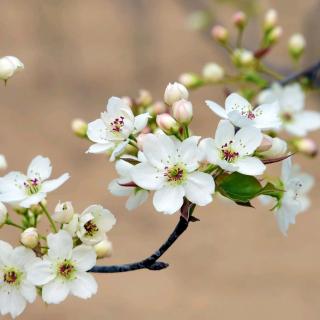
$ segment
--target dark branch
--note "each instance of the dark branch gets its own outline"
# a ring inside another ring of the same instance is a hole
[[[138,270],[142,269],[157,270],[161,270],[170,266],[166,263],[157,261],[174,243],[188,227],[190,219],[189,218],[189,211],[194,209],[194,205],[188,202],[182,207],[182,213],[185,209],[188,213],[188,217],[187,219],[182,214],[178,223],[173,231],[169,237],[161,247],[150,256],[147,258],[138,262],[131,263],[127,264],[116,265],[104,266],[96,266],[91,269],[90,272],[103,273],[113,273],[126,272]]]

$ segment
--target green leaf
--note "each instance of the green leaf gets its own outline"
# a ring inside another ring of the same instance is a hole
[[[260,183],[255,177],[241,174],[237,172],[222,177],[217,183],[217,188],[220,193],[230,199],[236,202],[247,203],[252,199],[257,196],[262,189],[262,187]]]

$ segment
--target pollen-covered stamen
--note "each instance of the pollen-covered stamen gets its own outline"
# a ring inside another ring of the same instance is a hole
[[[63,260],[58,266],[58,274],[62,277],[66,279],[70,279],[72,278],[74,274],[75,268],[72,262],[67,260]]]
[[[228,162],[233,162],[239,155],[239,153],[233,150],[232,150],[231,146],[233,142],[234,141],[229,141],[229,143],[225,143],[222,147],[221,151],[222,153],[222,159],[227,161]]]
[[[247,111],[243,111],[240,113],[248,118],[248,119],[253,120],[254,120],[256,116],[255,115],[251,110]]]
[[[118,118],[114,119],[114,121],[109,124],[112,126],[112,131],[119,132],[120,132],[122,128],[124,125],[124,118],[125,117],[121,116]]]
[[[167,181],[173,183],[180,183],[184,181],[185,179],[186,172],[184,166],[179,164],[177,164],[171,167],[166,166],[165,169],[164,176],[167,177]]]
[[[26,192],[30,195],[37,193],[39,191],[40,185],[41,183],[39,179],[35,178],[31,179],[29,179],[23,183],[26,189]]]
[[[292,121],[293,119],[293,117],[291,113],[289,112],[285,112],[281,114],[281,120],[282,118],[283,122],[288,123]]]
[[[10,268],[6,270],[5,270],[3,274],[3,280],[6,284],[11,285],[18,285],[20,282],[20,272],[14,269]]]
[[[84,227],[86,231],[86,235],[89,236],[93,236],[97,231],[98,233],[99,229],[96,224],[95,224],[93,220],[90,220],[84,224]]]

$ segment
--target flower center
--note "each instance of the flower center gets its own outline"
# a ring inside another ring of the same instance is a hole
[[[69,280],[73,277],[75,272],[75,268],[72,262],[68,260],[63,260],[58,266],[58,273],[61,277],[66,279]]]
[[[113,122],[110,123],[111,127],[112,127],[112,131],[116,132],[120,132],[122,128],[124,125],[124,117],[122,116],[118,117],[120,118],[115,118]]]
[[[13,268],[8,268],[10,269],[5,270],[3,276],[3,280],[6,284],[13,285],[19,285],[21,276],[22,273],[19,271]]]
[[[242,111],[241,114],[245,116],[249,119],[251,120],[255,119],[256,116],[255,115],[251,110],[247,111]]]
[[[293,118],[292,114],[288,112],[285,112],[281,114],[281,118],[284,123],[288,123],[292,122]]]
[[[186,177],[186,172],[185,167],[181,164],[177,164],[171,167],[166,166],[165,169],[164,176],[167,177],[167,181],[174,184],[180,184],[184,182]]]
[[[233,142],[234,141],[229,141],[229,143],[226,143],[222,146],[221,151],[222,155],[222,159],[228,162],[233,162],[239,155],[239,153],[233,150],[232,150],[231,146]]]
[[[41,182],[40,181],[39,179],[35,178],[31,179],[29,179],[23,183],[26,189],[27,194],[30,195],[36,194],[39,191]]]
[[[91,220],[87,222],[84,225],[84,227],[86,231],[86,236],[93,236],[97,231],[98,233],[99,229],[96,224],[95,224],[93,220]]]

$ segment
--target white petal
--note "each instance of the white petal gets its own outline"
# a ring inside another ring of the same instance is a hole
[[[134,124],[134,130],[136,133],[142,131],[146,126],[150,117],[149,113],[144,113],[135,117]]]
[[[241,128],[254,125],[254,124],[253,120],[249,119],[247,116],[243,115],[237,111],[235,110],[229,113],[228,112],[228,117],[231,122],[237,127]]]
[[[125,149],[129,143],[129,140],[127,140],[122,142],[118,144],[117,144],[111,155],[110,160],[110,161],[114,161],[116,157],[120,155]]]
[[[297,126],[298,126],[305,129],[307,131],[311,131],[318,130],[320,127],[320,113],[315,111],[304,111],[300,113],[297,113],[295,119],[294,119]]]
[[[227,143],[228,143],[233,140],[234,140],[235,133],[235,129],[231,122],[227,120],[221,120],[218,125],[215,135],[215,143],[217,147],[221,147]]]
[[[39,203],[46,197],[46,193],[40,192],[39,193],[31,195],[32,196],[27,196],[26,199],[25,199],[18,204],[23,208],[29,208],[33,205],[35,205]]]
[[[8,314],[9,313],[10,314],[12,318],[16,318],[18,316],[25,310],[26,306],[26,301],[24,297],[22,295],[17,288],[11,288],[7,291],[9,292],[4,291],[0,292],[0,310],[2,315]]]
[[[128,210],[132,210],[138,207],[144,203],[147,200],[149,192],[145,190],[141,190],[140,188],[140,190],[132,192],[126,203],[126,207]]]
[[[293,83],[295,84],[288,85],[283,88],[281,94],[280,98],[280,102],[279,102],[283,110],[294,111],[296,112],[301,110],[305,107],[304,106],[305,95],[301,87],[298,83]]]
[[[239,158],[235,163],[238,167],[237,171],[243,174],[248,175],[254,175],[252,176],[264,174],[263,173],[266,168],[264,164],[263,164],[261,160],[255,157],[242,157],[244,158]]]
[[[47,181],[45,181],[42,185],[41,191],[44,192],[50,192],[58,188],[67,181],[70,177],[69,173],[62,174],[59,178]]]
[[[186,196],[188,200],[200,206],[204,206],[208,204],[212,201],[212,195],[215,190],[215,184],[212,176],[208,174],[201,172],[194,172],[190,174],[189,173],[186,185],[184,187],[186,192]]]
[[[39,155],[32,160],[28,168],[27,174],[29,178],[33,179],[34,178],[40,179],[42,181],[47,179],[51,176],[52,168],[51,163],[49,159]]]
[[[286,182],[290,179],[292,170],[292,161],[291,157],[288,158],[282,161],[282,166],[281,177],[284,182]]]
[[[226,110],[216,103],[212,101],[208,100],[205,101],[208,107],[215,113],[220,117],[224,119],[227,119],[228,117],[226,111]]]
[[[166,214],[172,214],[179,210],[181,207],[183,203],[183,198],[185,194],[185,192],[184,188],[180,185],[181,186],[166,186],[161,189],[156,191],[153,198],[153,203],[155,208],[158,212],[162,212]]]
[[[15,248],[14,249],[12,253],[12,260],[14,264],[22,268],[26,267],[33,263],[33,262],[37,261],[36,255],[35,254],[32,250],[27,248],[23,246],[19,246]]]
[[[113,148],[114,148],[115,144],[113,142],[109,142],[109,143],[100,144],[98,143],[91,145],[87,151],[85,152],[88,153],[92,153],[96,154],[105,153],[109,150]]]
[[[180,160],[181,161],[185,164],[188,172],[191,172],[195,170],[199,167],[199,156],[198,143],[200,139],[201,138],[197,136],[193,136],[191,137],[186,139],[180,144],[179,153],[181,157]]]
[[[233,149],[238,152],[240,156],[247,155],[251,155],[258,147],[261,143],[263,138],[263,136],[259,129],[258,129],[254,127],[244,127],[237,132],[234,138],[234,140]]]
[[[71,282],[70,287],[71,293],[75,296],[83,299],[87,299],[91,297],[97,292],[97,284],[93,276],[90,274],[82,272],[79,272],[76,279]]]
[[[225,109],[227,114],[235,110],[239,112],[240,113],[247,113],[252,108],[250,103],[245,99],[236,93],[232,93],[226,98],[225,105]]]
[[[61,281],[57,279],[56,279],[43,286],[42,291],[42,298],[46,303],[51,304],[58,304],[65,300],[67,297],[70,291],[68,286],[67,283]]]
[[[13,252],[13,250],[12,246],[8,243],[4,241],[0,240],[0,264],[7,264],[9,259],[10,259]]]
[[[274,103],[272,104],[263,104],[256,108],[253,112],[256,117],[254,120],[254,126],[258,128],[266,130],[267,129],[276,129],[280,127],[281,125],[281,121],[279,117],[279,107],[278,103]]]
[[[127,161],[121,159],[116,162],[115,167],[118,174],[123,177],[130,177],[130,170],[132,169],[133,165]]]
[[[54,269],[54,267],[51,261],[47,260],[41,260],[31,264],[27,271],[27,280],[37,286],[41,286],[48,283],[54,279],[56,275]]]
[[[215,141],[211,138],[206,138],[202,140],[201,140],[199,144],[200,157],[200,161],[208,161],[209,163],[216,164],[218,160],[220,157],[220,153],[216,146]]]
[[[148,163],[140,163],[133,167],[131,174],[132,176],[133,181],[139,186],[144,189],[151,190],[157,190],[162,187],[163,183],[164,183],[165,179],[164,173],[159,171]]]
[[[110,113],[111,116],[115,115],[116,116],[123,111],[125,112],[128,117],[129,117],[132,121],[134,117],[131,109],[124,100],[121,99],[113,96],[114,97],[109,98],[106,109],[107,109],[107,112]]]
[[[49,249],[48,252],[49,257],[53,259],[69,259],[71,255],[73,244],[72,238],[69,233],[61,229],[58,233],[54,234],[49,234],[47,237],[47,241]]]
[[[102,119],[98,119],[94,121],[89,123],[88,126],[87,135],[90,140],[99,144],[104,144],[108,143],[108,140],[106,134],[106,126]]]
[[[91,269],[96,263],[96,254],[93,248],[88,246],[82,245],[80,245],[73,249],[72,255],[72,259],[76,264],[76,269],[80,271],[87,271]]]
[[[119,196],[129,196],[131,193],[134,187],[125,187],[120,185],[119,183],[119,179],[115,179],[111,181],[108,187],[109,191],[114,195]]]
[[[33,303],[36,299],[37,293],[35,286],[28,282],[24,281],[23,281],[20,286],[20,291],[22,295],[29,303]]]

